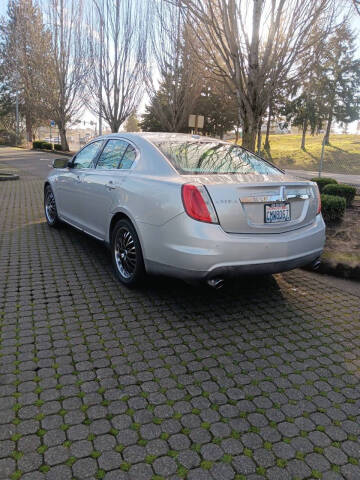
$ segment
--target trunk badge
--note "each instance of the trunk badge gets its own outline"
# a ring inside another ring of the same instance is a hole
[[[284,186],[280,186],[280,191],[279,193],[280,201],[284,201],[287,200],[286,187]]]

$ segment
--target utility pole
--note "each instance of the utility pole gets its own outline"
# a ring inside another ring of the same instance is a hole
[[[99,125],[99,136],[103,135],[102,134],[102,99],[103,67],[103,23],[104,23],[102,10],[100,8],[96,0],[92,0],[97,9],[99,15],[100,29],[100,51],[99,80],[99,90],[98,94],[99,98],[99,104],[98,108],[99,112],[99,117],[98,121]],[[102,7],[104,7],[103,5],[102,3]]]
[[[15,106],[16,124],[16,145],[18,145],[19,141],[19,108],[18,89],[18,84],[16,84],[16,102]]]

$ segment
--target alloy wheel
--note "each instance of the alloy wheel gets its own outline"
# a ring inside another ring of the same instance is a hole
[[[118,231],[115,240],[115,259],[117,268],[121,276],[127,279],[131,278],[135,273],[137,257],[135,243],[131,233],[126,227],[121,227]]]
[[[53,192],[49,189],[48,190],[46,194],[45,206],[45,210],[47,219],[51,224],[55,222],[56,221],[57,213],[55,199]]]

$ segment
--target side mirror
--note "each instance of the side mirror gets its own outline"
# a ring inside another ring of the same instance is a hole
[[[69,162],[68,158],[58,158],[54,160],[52,164],[52,167],[55,168],[63,169],[68,167],[69,163]]]

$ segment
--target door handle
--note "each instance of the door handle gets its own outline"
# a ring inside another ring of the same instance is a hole
[[[114,182],[110,180],[107,185],[107,188],[110,190],[117,188],[115,187],[117,186],[112,183]]]

